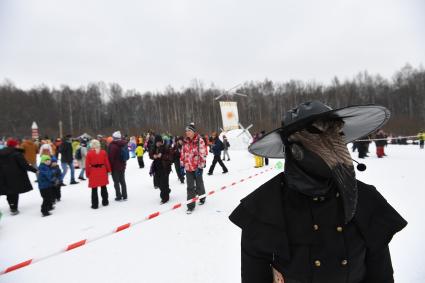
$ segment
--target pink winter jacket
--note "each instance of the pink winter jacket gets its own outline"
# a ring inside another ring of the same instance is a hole
[[[207,152],[205,143],[203,139],[196,133],[192,140],[188,138],[185,139],[184,144],[181,151],[180,160],[181,165],[184,166],[187,172],[195,172],[198,168],[202,169],[206,167],[206,158]]]

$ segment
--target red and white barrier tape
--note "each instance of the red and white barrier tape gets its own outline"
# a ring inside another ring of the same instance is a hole
[[[84,239],[74,243],[68,245],[63,249],[57,252],[41,257],[30,259],[9,267],[4,269],[0,272],[0,276],[33,264],[58,255],[75,249],[83,246],[87,244],[101,239],[125,230],[136,225],[147,221],[169,212],[173,211],[181,207],[190,203],[193,203],[200,199],[211,195],[221,191],[225,190],[254,177],[258,176],[272,170],[273,166],[269,168],[256,174],[232,183],[228,186],[224,186],[217,190],[212,190],[204,194],[191,199],[187,201],[182,203],[178,203],[167,209],[162,211],[158,211],[150,214],[144,218],[137,221],[127,223],[117,227],[112,231],[108,233],[103,234],[99,236],[88,239]]]
[[[358,141],[362,142],[363,141],[372,141],[385,140],[389,140],[406,139],[412,139],[414,140],[419,139],[417,135],[413,136],[407,136],[391,137],[375,139],[363,139],[355,140],[354,142]]]

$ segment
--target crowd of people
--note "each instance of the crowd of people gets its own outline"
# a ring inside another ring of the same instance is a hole
[[[65,177],[69,174],[69,185],[74,185],[88,179],[87,185],[91,190],[91,209],[99,209],[99,189],[102,206],[109,206],[108,184],[111,175],[115,191],[115,201],[126,201],[128,196],[125,172],[128,160],[132,158],[136,158],[140,169],[145,168],[144,156],[146,152],[152,162],[148,172],[153,178],[153,187],[160,190],[160,204],[168,203],[170,196],[169,177],[173,167],[178,178],[182,184],[187,183],[187,200],[205,194],[203,176],[208,153],[214,154],[214,158],[207,175],[212,175],[217,162],[222,168],[222,173],[226,174],[228,170],[223,161],[230,161],[230,156],[228,151],[230,144],[225,135],[221,139],[215,131],[210,135],[202,135],[198,133],[194,123],[190,123],[185,128],[185,136],[173,136],[169,134],[156,134],[151,130],[143,135],[130,137],[122,135],[120,131],[116,131],[109,138],[99,135],[95,138],[88,136],[74,138],[70,135],[52,140],[47,137],[38,141],[27,137],[21,140],[10,138],[0,144],[0,195],[5,195],[9,204],[11,215],[18,214],[19,195],[33,189],[27,171],[36,173],[36,182],[42,199],[41,210],[42,216],[50,216],[57,202],[61,201],[61,188],[65,186]],[[192,213],[195,208],[195,203],[189,203],[187,207],[187,214]],[[203,196],[198,204],[203,205],[207,199]],[[76,168],[80,168],[80,174],[76,176]]]
[[[61,201],[61,188],[67,186],[64,182],[69,170],[69,186],[88,179],[87,187],[91,188],[91,208],[95,209],[99,208],[99,189],[102,200],[101,205],[109,206],[109,196],[107,187],[109,183],[109,175],[111,175],[115,192],[115,201],[126,201],[128,197],[125,174],[127,162],[130,158],[136,158],[140,169],[145,168],[144,155],[147,154],[152,161],[148,174],[153,177],[153,187],[160,190],[160,204],[168,203],[170,195],[169,177],[173,169],[182,184],[187,183],[187,200],[205,194],[203,174],[206,164],[207,155],[212,153],[213,159],[207,174],[212,176],[217,163],[221,166],[222,174],[229,173],[224,161],[230,161],[229,149],[230,144],[225,134],[220,137],[215,131],[209,135],[203,135],[197,132],[195,125],[191,123],[186,126],[184,136],[173,136],[169,134],[155,134],[152,129],[148,133],[138,136],[122,136],[120,131],[116,131],[110,137],[99,135],[95,138],[86,135],[75,139],[70,135],[52,140],[47,137],[39,141],[29,138],[0,140],[0,195],[5,195],[12,215],[18,214],[19,195],[33,190],[27,171],[37,174],[36,180],[42,199],[41,212],[43,216],[48,216],[54,208],[55,203]],[[358,150],[358,158],[368,157],[369,145],[373,140],[376,144],[376,154],[379,159],[386,156],[384,149],[391,140],[381,128],[373,135],[363,137],[353,143],[352,151]],[[268,164],[268,158],[254,156],[256,169]],[[417,136],[420,148],[424,149],[425,131],[421,131]],[[192,213],[195,208],[195,203],[189,203],[187,207],[187,214]],[[253,142],[262,138],[266,132],[263,131],[254,135]],[[198,202],[202,206],[205,202],[205,196]],[[75,174],[76,168],[81,169],[77,178]]]
[[[394,144],[407,145],[408,137],[393,137],[393,135],[389,135],[382,129],[378,129],[375,133],[361,138],[353,142],[352,149],[353,152],[358,151],[358,158],[365,159],[363,158],[369,157],[369,146],[371,142],[375,142],[376,148],[376,157],[381,158],[387,156],[385,152],[385,148],[389,143]],[[414,136],[410,137],[412,144],[416,145],[419,144],[419,148],[422,149],[424,148],[425,136],[425,131],[421,130],[416,137]]]

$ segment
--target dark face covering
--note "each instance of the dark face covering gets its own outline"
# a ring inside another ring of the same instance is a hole
[[[328,192],[331,186],[332,180],[332,176],[330,168],[327,165],[319,156],[308,150],[298,143],[293,143],[289,145],[290,152],[286,153],[285,170],[287,183],[290,188],[294,188],[302,194],[313,197],[322,196]]]
[[[357,204],[357,185],[354,168],[350,155],[341,135],[342,122],[336,121],[329,121],[327,122],[316,122],[308,128],[295,133],[285,140],[286,148],[285,174],[288,187],[308,196],[321,196],[326,194],[330,190],[332,186],[336,186],[342,198],[345,215],[345,222],[348,223],[353,217],[355,213]]]

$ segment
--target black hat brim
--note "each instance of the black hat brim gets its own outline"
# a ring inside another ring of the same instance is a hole
[[[344,126],[342,130],[344,134],[344,139],[346,144],[365,136],[366,136],[380,128],[390,119],[390,113],[388,109],[384,107],[375,105],[360,105],[358,106],[351,106],[339,109],[332,110],[315,115],[310,116],[290,124],[274,130],[268,133],[254,143],[249,146],[248,151],[252,154],[269,158],[285,158],[284,147],[282,137],[288,137],[295,132],[300,130],[312,122],[319,119],[340,119],[344,121]]]

